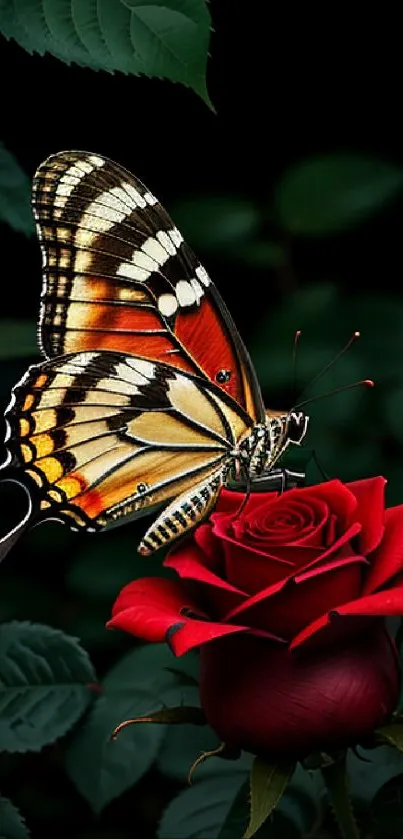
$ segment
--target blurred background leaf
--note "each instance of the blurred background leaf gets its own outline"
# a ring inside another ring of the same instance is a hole
[[[281,224],[292,234],[310,236],[318,236],[336,233],[363,220],[372,213],[380,209],[403,188],[403,169],[380,159],[356,154],[332,154],[302,161],[288,170],[278,185],[275,195],[275,210]]]
[[[9,799],[0,797],[0,821],[1,839],[29,839],[30,835],[22,817],[18,810]]]
[[[10,319],[0,319],[0,358],[22,357],[39,356],[39,352],[37,344],[37,336],[35,323],[32,321],[22,321]]]
[[[29,235],[34,232],[34,221],[30,203],[30,196],[31,188],[30,181],[26,173],[21,168],[13,154],[6,149],[4,143],[0,141],[0,219],[8,224],[17,231]]]

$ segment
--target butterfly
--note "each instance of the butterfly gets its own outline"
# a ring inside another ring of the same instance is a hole
[[[191,529],[212,510],[222,486],[245,479],[249,484],[266,476],[287,474],[276,466],[290,443],[300,444],[306,434],[308,419],[303,411],[266,411],[253,365],[228,311],[214,284],[157,198],[133,175],[107,158],[78,150],[54,154],[41,164],[34,177],[32,202],[43,259],[43,278],[38,335],[44,361],[30,367],[14,389],[5,415],[7,423],[5,475],[17,476],[29,495],[30,506],[24,524],[50,518],[69,524],[73,530],[95,531],[163,508],[139,544],[139,552],[147,555]]]

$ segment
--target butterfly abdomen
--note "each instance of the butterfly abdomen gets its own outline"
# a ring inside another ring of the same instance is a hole
[[[194,527],[213,507],[220,489],[224,481],[224,470],[222,469],[204,481],[197,485],[187,494],[183,494],[174,500],[164,511],[147,532],[141,542],[138,549],[141,554],[148,555]]]

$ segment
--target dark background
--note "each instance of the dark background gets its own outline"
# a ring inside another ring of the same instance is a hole
[[[28,56],[18,45],[0,39],[2,140],[30,177],[49,154],[73,147],[109,156],[140,176],[178,221],[183,200],[224,194],[230,201],[240,196],[260,208],[261,238],[284,248],[284,263],[276,266],[237,259],[234,242],[214,251],[191,239],[192,221],[190,213],[188,237],[219,288],[258,367],[266,402],[274,407],[289,406],[292,399],[291,347],[296,327],[304,330],[299,359],[300,384],[305,384],[357,328],[363,331],[361,343],[323,384],[322,390],[364,377],[375,378],[377,387],[369,393],[341,395],[312,407],[312,429],[309,441],[329,474],[351,479],[382,473],[388,477],[390,502],[403,502],[403,458],[400,408],[403,383],[403,301],[401,291],[402,197],[394,198],[369,218],[331,237],[294,238],[282,229],[271,210],[272,195],[285,172],[302,158],[337,152],[369,154],[403,166],[400,87],[398,55],[388,41],[381,47],[363,32],[349,43],[336,35],[330,20],[310,39],[296,20],[290,33],[290,21],[263,20],[254,8],[246,21],[244,5],[214,2],[211,7],[214,26],[208,70],[208,86],[215,114],[190,90],[166,81],[108,74],[66,65],[51,57]],[[136,540],[144,528],[141,522],[99,537],[75,536],[54,524],[25,536],[4,565],[1,619],[36,620],[81,637],[101,676],[124,651],[132,648],[134,640],[110,635],[103,629],[119,587],[136,575],[158,573],[160,559],[141,564],[134,556]],[[132,790],[107,808],[99,823],[64,774],[58,744],[37,755],[3,757],[0,767],[1,788],[23,811],[36,837],[63,824],[68,835],[91,837],[153,837],[160,810],[182,784],[153,770]],[[41,283],[38,243],[0,223],[1,317],[36,320]],[[5,408],[11,387],[34,358],[0,361],[0,397]],[[91,573],[105,577],[102,593],[91,596]],[[108,590],[108,559],[113,554],[118,564]],[[74,576],[81,561],[86,585]],[[326,294],[332,286],[338,305]]]

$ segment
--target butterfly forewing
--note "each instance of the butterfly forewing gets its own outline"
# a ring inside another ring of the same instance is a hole
[[[71,352],[98,350],[113,350],[162,362],[211,381],[233,398],[253,422],[264,420],[264,410],[257,380],[247,352],[221,298],[206,272],[184,240],[169,216],[151,192],[136,178],[120,166],[100,156],[82,152],[64,152],[51,157],[40,166],[34,180],[33,203],[43,255],[44,279],[40,323],[41,346],[49,358]]]

